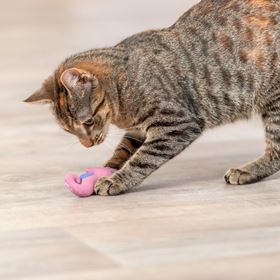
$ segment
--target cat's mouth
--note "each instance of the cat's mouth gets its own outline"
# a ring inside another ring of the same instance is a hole
[[[81,144],[87,148],[90,148],[96,145],[99,145],[103,143],[108,133],[109,129],[109,122],[108,122],[104,125],[103,125],[102,129],[94,132],[93,130],[92,133],[90,137],[84,137],[86,138],[80,137],[79,139]]]
[[[95,136],[94,140],[90,139],[83,139],[81,138],[79,139],[81,144],[87,148],[90,148],[96,145],[98,145],[104,142],[106,135],[106,133],[102,132]]]

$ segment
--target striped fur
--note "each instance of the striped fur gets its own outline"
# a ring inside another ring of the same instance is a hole
[[[138,185],[148,176],[162,165],[179,154],[201,135],[205,129],[240,120],[250,118],[254,112],[262,116],[266,133],[267,149],[262,157],[237,169],[230,169],[224,177],[229,184],[245,184],[258,181],[280,170],[280,74],[279,67],[280,5],[278,0],[203,0],[184,14],[172,27],[159,30],[152,30],[137,34],[123,41],[111,48],[92,50],[74,55],[64,61],[50,78],[46,81],[41,90],[33,95],[27,101],[34,102],[42,100],[51,102],[59,122],[64,129],[78,136],[82,143],[88,147],[101,143],[105,137],[110,123],[128,131],[112,158],[105,165],[119,169],[112,177],[100,180],[96,187],[96,193],[102,195],[116,195]]]

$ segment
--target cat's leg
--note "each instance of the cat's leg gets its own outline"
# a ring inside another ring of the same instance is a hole
[[[140,131],[136,130],[134,131],[129,131],[125,134],[120,143],[116,149],[112,157],[105,165],[105,167],[109,167],[117,170],[121,169],[126,162],[141,146],[144,143],[145,139],[145,135]]]
[[[116,195],[126,191],[130,188],[138,185],[148,176],[165,163],[179,154],[202,134],[202,129],[197,122],[193,121],[185,122],[180,121],[176,122],[171,120],[162,120],[153,123],[147,131],[146,139],[144,143],[126,163],[123,168],[110,177],[108,178],[103,178],[97,182],[95,189],[96,194],[105,196],[110,195]]]
[[[274,104],[268,107],[262,117],[265,129],[266,137],[266,149],[264,155],[260,157],[260,158],[237,169],[231,169],[226,173],[225,178],[226,182],[230,184],[236,185],[240,185],[254,183],[263,179],[275,173],[280,170],[280,101],[274,103]]]

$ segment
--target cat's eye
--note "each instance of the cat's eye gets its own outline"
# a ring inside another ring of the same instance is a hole
[[[95,122],[94,118],[93,117],[89,119],[83,123],[84,125],[88,126],[92,126]]]

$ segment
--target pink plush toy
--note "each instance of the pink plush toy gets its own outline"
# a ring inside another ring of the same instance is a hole
[[[96,183],[100,178],[105,177],[111,176],[112,174],[116,172],[116,170],[111,168],[90,168],[86,170],[86,173],[82,174],[80,177],[75,175],[69,175],[65,176],[65,184],[66,186],[71,192],[80,197],[88,197],[94,194],[94,188]]]

